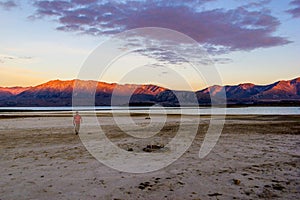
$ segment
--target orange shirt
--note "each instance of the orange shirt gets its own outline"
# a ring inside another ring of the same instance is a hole
[[[74,117],[74,121],[76,124],[80,124],[81,120],[81,116],[79,115],[75,115]]]

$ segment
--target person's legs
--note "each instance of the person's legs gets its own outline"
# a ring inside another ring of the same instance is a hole
[[[78,124],[75,124],[75,133],[78,134],[79,132],[80,126],[79,122]]]
[[[77,124],[74,125],[75,134],[77,134]]]

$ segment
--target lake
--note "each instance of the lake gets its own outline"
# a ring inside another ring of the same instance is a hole
[[[74,110],[94,112],[95,111],[98,113],[126,113],[130,110],[131,113],[142,113],[163,114],[165,113],[170,114],[174,114],[197,115],[206,115],[210,114],[221,115],[226,113],[228,115],[300,115],[300,107],[244,107],[224,108],[220,108],[200,107],[185,107],[181,108],[177,107],[155,107],[157,106],[149,107],[125,107],[117,106],[113,107],[109,106],[98,106],[96,107],[78,107],[74,108]],[[28,111],[72,111],[72,107],[0,107],[0,112],[5,112]]]

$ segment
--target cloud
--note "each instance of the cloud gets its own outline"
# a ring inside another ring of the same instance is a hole
[[[287,10],[288,13],[292,15],[293,18],[299,18],[300,16],[300,0],[294,0],[290,2],[290,5],[294,6],[294,8]]]
[[[241,7],[248,8],[260,8],[270,3],[272,1],[270,0],[253,0],[251,1],[243,6]],[[245,3],[243,2],[249,2],[247,1],[243,0],[239,0],[239,1]]]
[[[17,3],[16,5],[15,1],[11,0],[6,0],[8,1],[0,1],[0,7],[1,7],[6,10],[9,10],[15,7],[17,7]]]
[[[242,50],[246,51],[261,48],[273,47],[287,44],[291,42],[286,38],[274,35],[280,24],[280,21],[272,15],[270,11],[264,8],[257,8],[268,3],[268,0],[263,0],[258,3],[252,3],[256,10],[250,10],[245,6],[234,8],[229,10],[221,9],[213,9],[209,10],[205,9],[205,3],[213,0],[189,0],[185,1],[177,0],[149,0],[145,1],[127,0],[119,1],[91,0],[87,1],[79,0],[54,0],[52,1],[39,1],[34,3],[36,10],[33,16],[34,18],[53,17],[58,23],[57,29],[63,31],[68,31],[88,34],[97,36],[114,34],[130,29],[144,27],[160,27],[172,29],[183,33],[191,37],[198,42],[206,47],[210,53],[217,54],[222,54]]]
[[[152,48],[147,48],[149,49],[144,49],[136,50],[135,53],[139,53],[139,54],[153,58],[162,63],[166,64],[171,64],[184,63],[188,61],[181,57],[181,55],[176,55],[171,49],[167,50],[166,49],[168,48],[155,49],[157,48],[150,49]],[[157,64],[156,66],[158,66]],[[167,60],[167,63],[166,62]]]
[[[2,54],[0,54],[0,63],[3,63],[14,60],[20,61],[18,60],[29,60],[33,59],[33,57],[27,56],[17,56]]]
[[[226,64],[231,63],[234,61],[232,59],[228,58],[213,58],[213,62],[216,64]]]

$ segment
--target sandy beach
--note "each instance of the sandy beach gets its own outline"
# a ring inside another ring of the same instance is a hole
[[[180,158],[170,165],[160,170],[148,173],[137,174],[121,172],[110,168],[96,160],[84,147],[78,135],[73,134],[72,117],[67,114],[43,114],[31,113],[26,115],[14,113],[10,115],[2,115],[0,119],[0,147],[1,155],[0,170],[1,174],[0,185],[0,200],[17,199],[300,199],[300,116],[227,116],[225,125],[220,139],[209,155],[202,159],[198,157],[199,150],[209,123],[209,116],[203,117],[200,122],[198,132],[192,145]],[[131,148],[135,151],[141,151],[148,141],[141,142],[128,137],[113,123],[110,115],[102,115],[97,116],[109,138],[120,147],[126,149]],[[164,142],[173,137],[177,130],[180,117],[175,115],[169,117],[160,134],[167,136]],[[194,122],[193,116],[184,116],[184,130],[188,131]],[[135,115],[131,117],[138,123],[147,124],[147,119],[142,115]],[[89,121],[83,116],[84,122]]]

